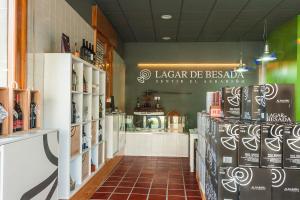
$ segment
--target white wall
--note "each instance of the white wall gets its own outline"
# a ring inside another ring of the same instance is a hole
[[[28,0],[28,58],[27,62],[28,70],[27,87],[30,89],[39,89],[43,97],[43,82],[44,77],[43,62],[43,53],[61,52],[61,36],[63,32],[70,37],[70,41],[72,52],[76,41],[79,49],[82,43],[82,37],[92,42],[93,40],[93,29],[65,0]],[[42,108],[41,104],[41,112],[43,112]]]
[[[113,68],[113,94],[115,98],[115,105],[123,112],[125,112],[125,75],[126,69],[124,61],[118,54],[115,50],[113,53],[113,64],[112,62]]]
[[[93,42],[93,28],[87,23],[84,20],[65,0],[28,0],[28,87],[40,89],[41,87],[43,77],[42,74],[42,59],[38,58],[40,53],[60,52],[61,40],[61,34],[64,33],[70,37],[72,51],[74,48],[74,44],[76,41],[80,49],[82,42],[82,37]]]

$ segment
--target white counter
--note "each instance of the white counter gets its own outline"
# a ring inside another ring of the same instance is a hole
[[[57,200],[57,186],[58,164],[58,138],[57,131],[53,130],[38,130],[5,137],[0,137],[0,200],[9,200],[18,199],[22,200],[31,199],[42,199]]]
[[[20,132],[16,134],[12,134],[7,136],[0,136],[0,146],[3,145],[16,142],[23,140],[25,140],[36,137],[53,132],[57,131],[55,130],[31,130],[33,131],[24,132]]]
[[[185,133],[175,133],[156,131],[158,132],[142,131],[135,131],[133,132],[126,132],[126,138],[125,155],[136,156],[157,156],[180,157],[188,157],[189,147],[189,135]]]

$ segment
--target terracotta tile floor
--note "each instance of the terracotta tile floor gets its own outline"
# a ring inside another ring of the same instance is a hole
[[[98,188],[96,193],[92,197],[91,199],[119,200],[201,200],[200,192],[196,180],[195,174],[189,172],[189,162],[188,158],[150,157],[124,157],[105,182]]]

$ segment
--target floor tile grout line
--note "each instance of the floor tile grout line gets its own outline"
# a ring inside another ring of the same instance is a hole
[[[142,170],[144,166],[141,168],[141,169],[139,174],[134,184],[135,185],[133,185],[128,197],[127,196],[127,200],[129,200],[130,197],[134,188],[134,187],[138,181],[139,177],[141,176]],[[133,165],[133,164],[132,163],[132,165]]]
[[[185,185],[185,181],[183,169],[182,163],[182,159],[180,159],[181,171],[183,179],[183,183],[185,198],[185,200],[187,200],[187,194]]]
[[[106,199],[109,200],[117,188],[125,177],[128,172],[130,168],[128,168],[126,172],[125,172],[123,176],[117,185],[117,187],[116,185],[114,189],[110,194],[110,196]],[[117,168],[116,166],[116,168],[115,171]]]

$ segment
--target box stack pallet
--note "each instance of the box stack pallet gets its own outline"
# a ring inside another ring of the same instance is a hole
[[[203,112],[198,114],[198,123],[199,141],[205,139],[205,157],[199,157],[199,163],[205,162],[206,173],[201,175],[204,171],[199,171],[200,177],[200,186],[204,193],[207,200],[282,200],[286,199],[293,200],[300,200],[300,124],[294,123],[294,86],[287,84],[278,85],[276,84],[265,84],[267,85],[252,86],[240,88],[222,88],[222,116],[219,118],[207,116],[209,115]]]

